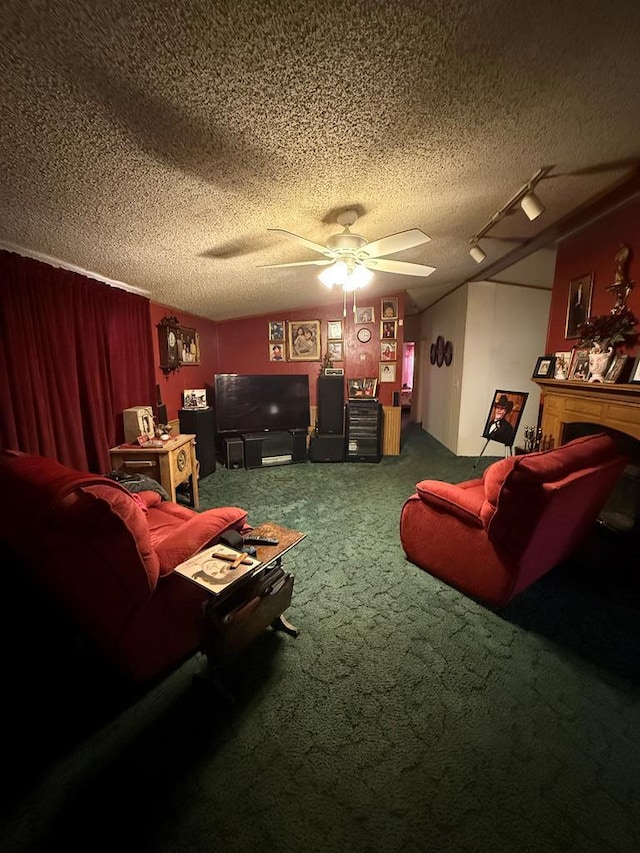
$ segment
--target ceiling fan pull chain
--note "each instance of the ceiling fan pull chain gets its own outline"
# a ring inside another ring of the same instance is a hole
[[[357,287],[353,292],[353,312],[355,318],[356,310],[356,301]]]
[[[346,300],[346,292],[343,288],[343,317],[345,318],[347,317]]]

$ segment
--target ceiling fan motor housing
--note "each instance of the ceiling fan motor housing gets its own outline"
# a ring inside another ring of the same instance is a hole
[[[350,233],[348,232],[329,236],[326,241],[327,247],[333,250],[354,251],[367,244],[367,240],[360,235]]]

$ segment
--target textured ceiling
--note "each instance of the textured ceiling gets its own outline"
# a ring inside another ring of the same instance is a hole
[[[258,265],[311,259],[313,253],[266,230],[280,227],[320,243],[341,230],[334,220],[338,210],[354,205],[361,215],[354,229],[370,240],[417,226],[433,241],[393,257],[437,267],[429,279],[378,273],[366,293],[371,296],[407,289],[413,310],[425,307],[463,280],[476,279],[577,207],[623,179],[640,158],[640,6],[638,2],[459,0],[351,0],[347,2],[176,0],[104,2],[5,0],[0,18],[2,98],[0,105],[0,241],[148,291],[154,300],[216,320],[321,304],[337,299],[317,281],[318,268],[258,269]],[[521,212],[502,219],[482,244],[489,258],[480,268],[468,255],[469,239],[543,165],[555,167],[537,189],[547,212],[532,223]]]

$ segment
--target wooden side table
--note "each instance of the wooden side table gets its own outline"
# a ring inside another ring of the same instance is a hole
[[[143,474],[157,480],[168,493],[172,501],[176,502],[176,487],[191,479],[191,503],[194,508],[199,507],[198,472],[195,450],[195,434],[183,434],[171,438],[158,447],[146,447],[129,444],[120,445],[110,449],[111,469]]]

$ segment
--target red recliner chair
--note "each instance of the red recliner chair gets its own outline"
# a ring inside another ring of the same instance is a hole
[[[411,562],[466,594],[493,605],[502,606],[571,554],[593,524],[628,461],[610,436],[601,433],[577,439],[552,450],[505,458],[491,465],[480,478],[454,485],[427,479],[417,484],[416,493],[407,499],[401,512],[400,535],[404,551]]]
[[[0,542],[14,554],[29,573],[62,606],[110,662],[129,679],[140,684],[167,672],[200,649],[203,612],[210,597],[206,591],[173,571],[174,567],[217,539],[229,529],[243,530],[248,512],[233,506],[199,512],[164,500],[156,492],[148,491],[134,495],[110,478],[75,471],[49,458],[0,450]]]

